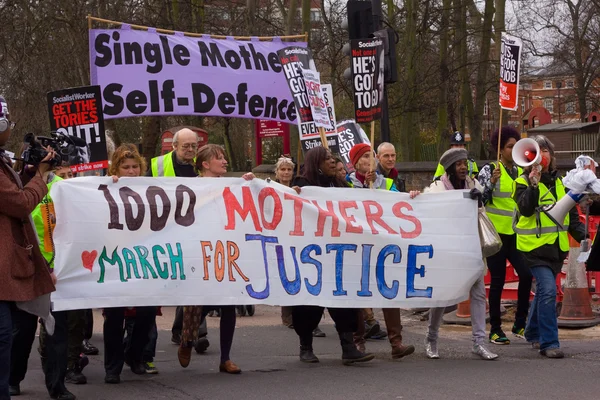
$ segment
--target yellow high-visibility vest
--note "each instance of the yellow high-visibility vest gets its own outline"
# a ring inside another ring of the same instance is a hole
[[[558,238],[560,250],[566,253],[569,249],[568,229],[570,221],[569,213],[567,213],[563,221],[557,221],[563,225],[557,226],[544,211],[536,211],[532,216],[528,217],[519,214],[514,217],[513,228],[517,236],[517,249],[524,252],[530,252],[544,245],[555,243]],[[556,189],[557,199],[553,195],[543,183],[538,183],[539,193],[539,197],[538,206],[550,205],[555,203],[565,196],[565,189],[560,179],[556,179]],[[522,175],[514,181],[517,183],[529,186],[527,181]]]

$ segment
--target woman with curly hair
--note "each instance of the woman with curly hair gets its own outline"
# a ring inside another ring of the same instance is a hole
[[[152,306],[136,307],[133,327],[126,355],[124,341],[124,329],[127,307],[104,308],[105,319],[103,329],[105,352],[104,362],[106,375],[105,382],[112,384],[120,383],[120,375],[126,360],[134,374],[146,374],[146,368],[143,362],[143,352],[149,341],[149,333],[155,324],[156,312],[156,307]],[[115,182],[121,177],[135,177],[144,175],[146,168],[146,161],[139,153],[135,144],[123,144],[116,149],[112,156],[109,172]]]

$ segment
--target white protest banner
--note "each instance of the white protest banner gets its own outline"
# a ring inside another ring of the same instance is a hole
[[[319,127],[326,129],[333,129],[335,125],[332,125],[325,101],[322,93],[320,79],[320,75],[318,72],[308,69],[303,69],[302,72],[306,87],[306,91],[309,101],[314,123]]]
[[[516,111],[518,107],[518,100],[519,80],[522,43],[521,39],[503,33],[501,43],[501,60],[500,73],[499,104],[504,109]]]
[[[51,191],[57,218],[54,239],[56,250],[55,271],[58,278],[57,291],[51,295],[55,310],[150,305],[232,305],[255,304],[286,305],[317,305],[331,307],[427,307],[452,305],[467,299],[471,286],[484,270],[478,233],[477,202],[468,198],[466,191],[453,191],[437,194],[422,194],[412,201],[407,194],[346,188],[303,187],[300,195],[285,186],[257,179],[247,182],[239,178],[122,178],[116,184],[107,176],[65,180],[54,184]]]
[[[287,46],[277,37],[272,41],[221,39],[185,36],[180,31],[173,34],[162,34],[151,28],[146,31],[131,29],[131,25],[123,24],[120,29],[94,29],[89,31],[90,64],[92,84],[102,86],[104,119],[141,116],[200,115],[275,120],[288,123],[296,121],[296,111],[283,74],[277,51]],[[295,43],[296,46],[305,47],[307,43]]]
[[[322,84],[321,89],[328,113],[331,126],[333,127],[337,126],[335,113],[334,100],[333,89],[331,84]],[[326,129],[326,133],[334,133],[336,130],[333,128]]]

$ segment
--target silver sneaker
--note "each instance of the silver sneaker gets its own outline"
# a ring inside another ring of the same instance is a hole
[[[473,347],[472,352],[475,354],[479,355],[482,359],[487,360],[493,360],[499,357],[498,356],[498,355],[494,353],[487,349],[484,345],[480,344],[474,344]]]
[[[427,339],[426,339],[425,343],[425,347],[426,355],[429,359],[440,359],[437,347],[437,341],[431,341]]]

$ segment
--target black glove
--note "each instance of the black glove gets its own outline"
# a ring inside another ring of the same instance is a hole
[[[476,188],[474,188],[470,190],[469,194],[471,199],[476,200],[478,200],[478,207],[482,207],[483,206],[482,199],[482,192]]]

